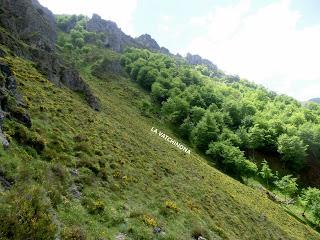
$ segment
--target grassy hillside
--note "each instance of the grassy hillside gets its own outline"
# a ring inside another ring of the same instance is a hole
[[[96,112],[89,108],[81,95],[64,88],[58,88],[42,77],[31,63],[19,58],[8,56],[0,60],[10,64],[17,78],[20,91],[23,95],[28,106],[33,125],[31,130],[14,121],[6,120],[4,130],[12,145],[7,151],[0,150],[1,177],[12,183],[11,188],[0,190],[0,218],[5,220],[0,225],[0,239],[52,239],[59,236],[63,239],[118,239],[125,234],[128,239],[189,239],[200,236],[211,239],[319,239],[320,235],[285,212],[283,208],[269,200],[261,192],[252,189],[223,174],[210,165],[194,151],[187,155],[151,132],[151,127],[157,128],[171,136],[175,136],[166,125],[155,118],[145,117],[141,113],[141,100],[149,97],[141,88],[126,77],[106,74],[99,79],[91,75],[91,66],[85,64],[86,58],[78,65],[82,70],[82,75],[101,101],[101,112]],[[153,233],[155,227],[161,227],[161,233]],[[106,49],[102,54],[111,55]],[[37,147],[44,144],[44,149]]]

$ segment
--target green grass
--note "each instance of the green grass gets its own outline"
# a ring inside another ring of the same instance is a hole
[[[191,239],[193,235],[201,235],[209,239],[320,239],[319,234],[290,215],[280,206],[267,199],[262,193],[244,185],[213,168],[192,149],[191,155],[187,155],[169,143],[156,136],[150,130],[152,126],[164,131],[167,135],[175,136],[173,131],[160,119],[143,117],[139,106],[142,99],[149,99],[148,94],[127,78],[114,76],[98,79],[90,75],[90,66],[82,66],[82,74],[101,101],[101,112],[96,112],[90,109],[82,96],[65,88],[58,88],[46,80],[34,69],[32,64],[19,58],[8,57],[2,60],[10,63],[18,79],[19,89],[23,95],[33,122],[32,128],[25,131],[27,135],[36,135],[45,141],[45,149],[40,152],[35,151],[32,146],[18,143],[10,126],[20,125],[8,120],[5,124],[6,133],[11,141],[11,148],[7,151],[0,150],[0,157],[1,168],[7,178],[14,180],[14,186],[8,191],[1,191],[2,199],[9,199],[20,195],[20,189],[38,185],[46,192],[42,205],[48,197],[52,206],[47,214],[56,219],[57,232],[65,239],[113,239],[120,233],[125,233],[129,239]],[[76,186],[81,193],[81,198],[76,198],[70,191],[70,186]],[[160,226],[166,234],[153,234],[153,226]],[[6,200],[1,202],[14,206],[13,202]],[[70,173],[76,169],[77,174]]]

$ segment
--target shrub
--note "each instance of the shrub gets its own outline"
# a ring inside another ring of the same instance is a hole
[[[279,180],[275,182],[276,185],[281,192],[285,194],[285,199],[287,196],[291,196],[290,197],[298,190],[298,186],[296,182],[297,179],[296,178],[292,178],[292,175],[286,175]]]
[[[223,121],[220,114],[218,113],[213,113],[208,111],[202,118],[195,128],[192,130],[191,137],[196,146],[201,150],[207,150],[208,146],[211,141],[216,141],[221,131],[220,129]]]
[[[262,166],[260,171],[259,174],[264,181],[266,182],[267,186],[268,187],[269,187],[269,183],[274,179],[274,173],[273,175],[272,171],[269,166],[267,161],[265,159],[262,163]]]
[[[87,142],[79,142],[81,143],[77,143],[74,148],[75,151],[80,151],[86,153],[90,155],[92,155],[92,146],[89,146],[91,145]]]
[[[303,207],[304,205],[304,210],[303,215],[304,215],[306,211],[311,210],[311,211],[319,206],[320,206],[320,190],[316,188],[307,187],[309,188],[303,191],[301,197]]]
[[[307,147],[303,142],[298,136],[290,136],[286,134],[282,134],[278,139],[278,152],[283,155],[282,156],[282,161],[286,163],[287,162],[289,162],[291,167],[297,170],[301,169],[301,168],[304,164],[305,160]]]
[[[50,212],[51,206],[50,201],[46,195],[46,192],[40,187],[36,185],[33,185],[5,193],[3,198],[0,201],[0,217],[1,221],[0,228],[0,236],[9,239],[54,239],[57,228],[53,221],[53,217],[51,211]]]
[[[85,232],[80,228],[82,227],[76,226],[72,226],[70,227],[65,227],[62,232],[62,239],[67,240],[86,240],[87,238]]]
[[[18,143],[29,146],[33,148],[38,152],[36,153],[40,153],[45,149],[46,143],[45,139],[36,132],[34,132],[29,129],[23,125],[19,123],[12,121],[6,121],[4,127],[4,132],[14,138]]]
[[[207,230],[200,226],[196,226],[196,228],[195,226],[192,232],[192,239],[199,239],[201,237],[207,239],[209,239],[209,234]]]
[[[167,209],[170,209],[176,212],[178,212],[178,209],[176,203],[172,202],[174,201],[168,200],[166,202],[165,200],[165,205]]]
[[[146,215],[143,215],[143,221],[146,225],[154,227],[158,226],[157,225],[157,223],[155,219],[150,216]]]
[[[146,116],[147,117],[151,116],[152,109],[152,105],[151,105],[150,101],[143,99],[140,104],[140,107],[142,115]]]
[[[101,200],[94,200],[91,198],[87,197],[83,199],[82,203],[86,208],[90,214],[99,214],[103,213],[105,209],[105,205],[103,201]]]

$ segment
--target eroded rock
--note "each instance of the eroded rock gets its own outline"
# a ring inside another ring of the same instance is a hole
[[[0,0],[0,5],[3,10],[0,14],[0,25],[7,31],[0,31],[0,43],[10,48],[13,53],[19,56],[35,62],[37,69],[47,77],[50,81],[59,86],[65,86],[75,91],[82,92],[85,96],[88,103],[93,109],[98,110],[100,109],[99,101],[90,88],[80,76],[77,70],[73,67],[65,63],[55,52],[55,46],[57,38],[55,19],[51,11],[44,7],[36,0],[18,0],[14,1],[8,0]],[[14,79],[9,78],[7,84],[11,85],[15,83]],[[17,39],[24,41],[27,45],[22,44]],[[3,72],[7,73],[7,69],[3,69]]]
[[[186,59],[188,64],[193,65],[203,65],[207,66],[209,70],[217,71],[216,70],[218,69],[216,65],[211,62],[211,61],[207,59],[203,59],[201,56],[197,55],[193,55],[189,53],[187,53]]]
[[[95,14],[94,13],[92,17],[88,22],[86,28],[88,31],[93,32],[102,32],[107,34],[104,44],[106,47],[110,47],[113,50],[117,52],[121,52],[127,47],[141,47],[141,45],[136,42],[132,37],[127,35],[118,27],[116,23],[102,19],[99,15]]]
[[[160,51],[161,48],[160,47],[156,41],[157,40],[155,40],[148,34],[144,34],[134,39],[136,40],[136,41],[148,48],[152,50]]]

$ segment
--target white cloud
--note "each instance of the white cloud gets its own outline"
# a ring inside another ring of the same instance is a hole
[[[197,53],[214,61],[221,68],[229,72],[237,74],[250,80],[260,83],[273,90],[293,96],[301,100],[305,100],[309,98],[319,96],[320,84],[320,69],[319,65],[320,49],[319,45],[320,39],[320,25],[298,29],[297,24],[301,16],[300,13],[291,9],[289,0],[284,0],[266,6],[254,12],[252,11],[250,1],[244,0],[235,5],[216,9],[207,16],[198,18],[191,19],[191,26],[206,29],[206,34],[194,38],[186,50],[192,52]]]
[[[133,23],[133,14],[137,7],[137,0],[103,0],[105,1],[97,0],[48,0],[39,0],[41,4],[47,7],[52,11],[57,14],[84,14],[90,17],[94,13],[99,14],[103,19],[115,21],[119,27],[121,27],[124,32],[128,34],[135,35]]]
[[[157,27],[159,32],[164,33],[162,34],[167,34],[172,32],[173,29],[168,26],[172,25],[173,19],[173,17],[168,15],[165,15],[160,17],[160,22],[159,20],[158,25]]]

